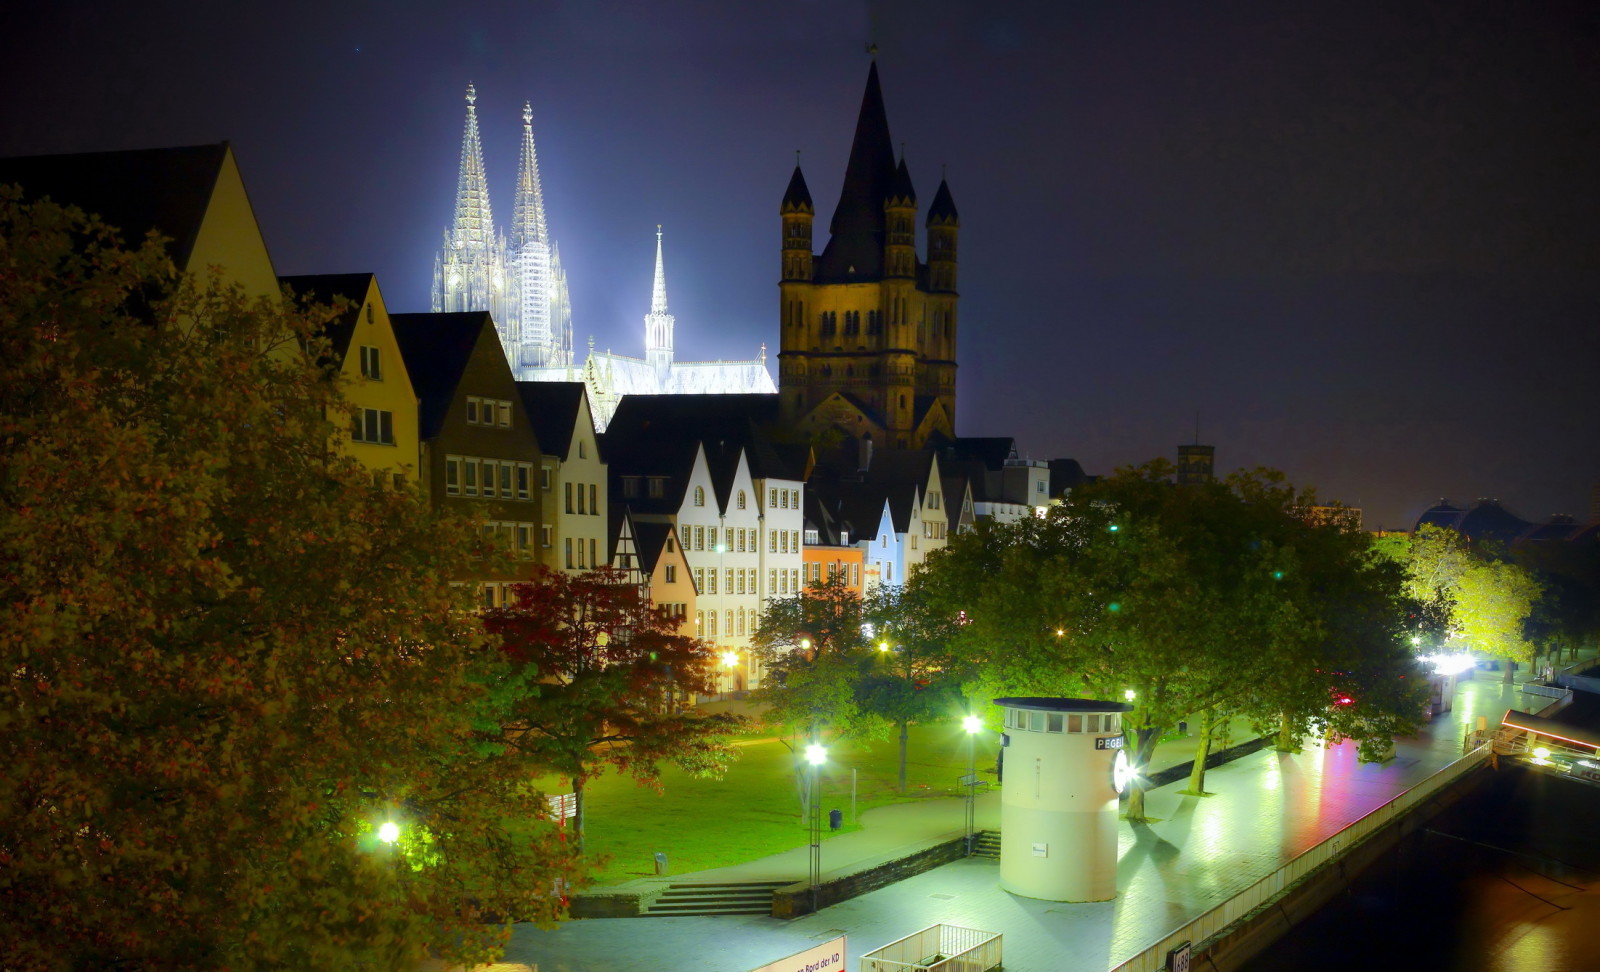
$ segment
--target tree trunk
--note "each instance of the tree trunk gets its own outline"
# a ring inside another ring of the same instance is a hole
[[[1503,684],[1510,685],[1514,682],[1514,676],[1515,662],[1509,659],[1504,659],[1504,665]]]
[[[584,852],[584,831],[586,807],[584,776],[578,775],[573,777],[575,812],[572,829],[574,845],[577,855],[582,856]]]
[[[1145,787],[1148,782],[1143,773],[1150,763],[1160,730],[1153,728],[1142,728],[1135,730],[1137,743],[1133,763],[1137,772],[1129,782],[1125,820],[1138,823],[1147,822],[1145,803]]]
[[[899,767],[898,778],[899,794],[905,795],[907,788],[908,719],[901,719],[899,726]]]
[[[1203,710],[1200,714],[1200,728],[1193,765],[1191,770],[1188,788],[1183,792],[1194,795],[1205,795],[1204,786],[1206,771],[1206,761],[1210,751],[1214,729],[1218,721],[1215,708]]]
[[[1279,752],[1291,753],[1300,752],[1300,743],[1289,715],[1285,712],[1280,714],[1280,725],[1275,750]]]

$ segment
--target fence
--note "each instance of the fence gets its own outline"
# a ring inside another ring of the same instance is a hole
[[[1371,811],[1340,832],[1307,850],[1221,905],[1199,916],[1114,968],[1111,972],[1157,972],[1164,969],[1168,952],[1192,941],[1196,949],[1321,867],[1335,859],[1369,836],[1383,829],[1407,812],[1482,764],[1487,758],[1487,747],[1480,746],[1404,792],[1388,803]]]
[[[860,963],[860,972],[981,972],[1001,968],[1001,934],[956,926],[941,924],[929,927],[864,955]]]

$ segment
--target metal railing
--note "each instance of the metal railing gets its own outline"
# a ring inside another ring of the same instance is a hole
[[[1324,865],[1334,860],[1455,781],[1484,763],[1488,754],[1487,747],[1480,746],[1408,789],[1391,801],[1371,811],[1334,835],[1295,857],[1265,877],[1236,894],[1225,903],[1202,914],[1114,968],[1112,972],[1158,972],[1163,969],[1169,951],[1186,943],[1193,943],[1195,950]]]
[[[997,933],[950,925],[941,924],[929,927],[868,953],[860,959],[860,972],[985,972],[1002,967],[1002,936]]]

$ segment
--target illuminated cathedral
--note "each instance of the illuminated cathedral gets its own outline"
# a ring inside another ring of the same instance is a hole
[[[528,104],[523,107],[523,134],[510,239],[497,229],[492,217],[475,107],[476,91],[470,84],[466,93],[467,113],[454,215],[434,267],[432,310],[438,312],[489,310],[516,379],[535,381],[585,381],[596,427],[603,432],[623,395],[777,393],[766,363],[765,344],[753,360],[676,361],[674,350],[675,317],[668,311],[660,226],[656,234],[655,271],[649,312],[644,317],[644,358],[594,350],[592,338],[586,362],[574,367],[570,301],[557,247],[549,235]]]
[[[542,371],[568,368],[573,364],[570,302],[557,248],[548,231],[528,102],[523,107],[523,133],[510,240],[494,226],[475,109],[476,88],[467,86],[467,111],[454,216],[434,264],[432,307],[433,312],[490,311],[512,370],[519,380],[536,379]]]

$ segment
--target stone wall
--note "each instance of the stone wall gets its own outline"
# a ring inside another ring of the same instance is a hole
[[[926,844],[902,857],[848,874],[830,877],[817,887],[816,908],[823,908],[870,892],[966,856],[965,836]],[[799,882],[774,891],[772,915],[778,918],[790,918],[809,913],[813,910],[810,882]]]

